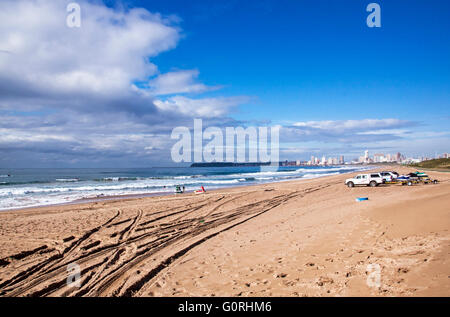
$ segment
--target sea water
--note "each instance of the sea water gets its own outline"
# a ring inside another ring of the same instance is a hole
[[[360,171],[369,168],[365,166],[341,166],[319,167],[312,166],[304,167],[288,166],[290,167],[280,167],[275,170],[268,170],[258,167],[209,167],[193,168],[189,167],[147,168],[104,168],[82,169],[8,169],[0,168],[0,210],[66,203],[72,202],[82,199],[95,199],[120,195],[145,195],[174,193],[176,185],[185,186],[186,191],[198,190],[202,185],[207,190],[236,186],[257,184],[294,179],[306,179],[338,174]]]

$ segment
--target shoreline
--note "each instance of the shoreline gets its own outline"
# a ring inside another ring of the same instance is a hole
[[[135,198],[50,207],[46,206],[23,211],[12,210],[0,214],[0,242],[0,270],[0,296],[254,296],[450,296],[450,209],[450,177],[449,173],[431,172],[429,176],[441,180],[439,184],[405,186],[395,185],[347,188],[343,182],[349,174],[341,174],[305,180],[294,180],[215,190],[199,195],[190,193],[185,195]],[[81,266],[82,288],[69,288],[65,283],[67,276],[66,266],[74,262]],[[367,267],[372,263],[381,267],[381,285],[375,288],[367,285]],[[411,168],[395,167],[400,173],[411,172]],[[355,197],[370,197],[366,202],[355,202]]]
[[[38,208],[53,207],[68,205],[75,205],[87,203],[91,203],[105,201],[114,201],[140,198],[160,196],[164,196],[177,195],[173,192],[155,192],[153,193],[130,194],[118,195],[105,195],[101,197],[97,197],[76,199],[72,201],[61,203],[38,205],[25,207],[21,207],[5,209],[0,209],[0,213],[6,212],[26,210]],[[319,176],[312,178],[296,178],[284,180],[276,180],[268,182],[257,183],[251,184],[235,184],[219,188],[215,188],[207,191],[210,192],[223,189],[244,187],[251,186],[256,186],[273,183],[306,180],[326,177],[335,175],[325,175],[323,176]],[[367,165],[368,169],[357,171],[348,172],[337,174],[336,175],[339,175],[355,173],[363,173],[375,169],[380,169],[376,166]],[[195,191],[191,190],[184,193],[192,193]],[[357,166],[356,164],[351,166]],[[314,172],[314,169],[310,170]],[[338,165],[341,166],[346,166],[344,165]]]

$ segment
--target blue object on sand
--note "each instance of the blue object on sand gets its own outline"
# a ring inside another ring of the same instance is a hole
[[[356,198],[356,201],[367,201],[368,199],[368,197],[359,197],[361,198]]]

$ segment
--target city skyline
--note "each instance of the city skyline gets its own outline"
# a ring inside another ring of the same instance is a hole
[[[286,160],[280,162],[286,165],[294,165],[298,166],[302,165],[311,166],[329,166],[333,165],[356,164],[390,163],[398,163],[402,164],[417,163],[428,160],[444,158],[450,158],[450,153],[441,153],[434,156],[408,157],[399,152],[393,153],[375,153],[371,155],[367,149],[362,156],[353,158],[346,160],[344,155],[334,156],[328,156],[324,155],[320,156],[311,156],[310,160],[306,161],[300,160],[290,161]]]

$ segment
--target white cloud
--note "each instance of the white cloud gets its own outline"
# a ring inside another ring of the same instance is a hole
[[[200,93],[220,88],[221,87],[209,87],[201,83],[196,82],[196,78],[200,75],[198,70],[180,70],[159,75],[158,77],[154,79],[149,82],[150,90],[154,95],[165,95],[185,93]]]
[[[0,132],[0,160],[15,165],[20,156],[22,163],[55,160],[61,162],[121,159],[127,156],[126,164],[132,164],[133,158],[144,163],[148,159],[161,162],[164,155],[169,159],[171,142],[170,132],[175,126],[192,124],[192,116],[205,116],[212,122],[230,122],[226,112],[244,101],[243,97],[224,97],[197,99],[175,96],[165,100],[155,101],[155,95],[189,94],[200,93],[220,88],[198,83],[199,70],[183,70],[160,74],[152,58],[165,51],[175,48],[181,37],[182,31],[177,24],[179,19],[173,16],[168,17],[139,8],[125,10],[109,8],[99,1],[78,0],[81,10],[81,28],[69,28],[66,24],[66,5],[71,1],[29,0],[0,0],[0,7]],[[147,83],[145,88],[136,83]]]
[[[23,86],[24,90],[32,90],[47,94],[77,93],[81,94],[92,93],[106,95],[123,94],[130,91],[131,83],[135,80],[144,80],[157,72],[157,66],[148,61],[148,58],[175,47],[180,37],[180,32],[171,20],[143,9],[132,9],[128,12],[114,10],[105,6],[79,1],[82,13],[81,28],[69,28],[66,24],[66,1],[16,1],[2,0],[0,4],[0,50],[10,52],[6,54],[0,54],[0,75],[3,81],[8,80],[12,83]]]
[[[9,129],[0,129],[0,144],[11,142],[36,142],[59,141],[74,141],[73,137],[66,135],[55,134],[41,133],[33,133],[24,131],[16,130],[18,131],[13,131]]]
[[[297,122],[292,125],[298,127],[310,128],[320,130],[340,130],[338,131],[347,130],[359,130],[382,129],[406,125],[408,124],[408,122],[400,119],[386,118],[388,119],[373,119],[351,120],[340,120],[332,121],[334,120],[322,121],[315,121]]]
[[[207,118],[223,116],[231,110],[231,108],[235,107],[240,104],[247,102],[250,98],[246,97],[222,97],[212,98],[194,99],[182,96],[176,96],[164,101],[161,100],[157,100],[153,103],[160,109],[166,111],[175,111],[191,117],[203,117]]]
[[[333,120],[297,122],[284,128],[281,132],[281,138],[289,142],[305,142],[314,141],[326,143],[339,143],[354,144],[358,143],[362,144],[402,138],[410,133],[408,129],[416,127],[419,123],[392,118],[378,119],[372,119],[371,118],[358,120]]]

